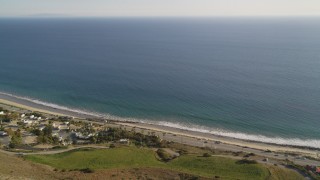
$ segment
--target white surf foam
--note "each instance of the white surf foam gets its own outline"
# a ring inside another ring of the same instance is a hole
[[[249,134],[238,132],[233,132],[225,130],[210,128],[202,126],[196,125],[189,125],[181,123],[161,122],[159,122],[159,125],[180,129],[198,132],[206,133],[214,135],[233,138],[237,139],[253,141],[266,143],[282,145],[294,146],[307,147],[316,148],[320,148],[320,140],[318,139],[307,139],[293,138],[273,137],[269,137],[262,135]]]
[[[81,110],[58,105],[53,103],[44,102],[39,100],[27,97],[23,97],[7,93],[0,92],[0,94],[31,102],[48,107],[67,111],[80,114],[88,115],[96,117],[114,120],[128,122],[137,122],[151,124],[159,125],[179,129],[205,133],[209,134],[238,139],[253,141],[267,143],[282,145],[297,146],[303,147],[320,148],[320,139],[306,139],[294,138],[272,137],[268,137],[263,135],[245,134],[247,133],[235,132],[213,128],[192,124],[174,122],[158,121],[154,121],[146,119],[139,119],[127,117],[122,117],[116,116],[109,114],[103,114],[95,112],[90,112],[85,110]]]
[[[55,109],[57,109],[71,112],[79,114],[88,115],[96,117],[103,117],[104,115],[99,113],[86,111],[87,110],[83,110],[72,108],[67,107],[59,105],[52,103],[42,101],[28,97],[24,97],[15,95],[8,93],[0,92],[0,94],[7,96],[16,98],[17,99],[28,101],[36,104],[48,107]]]

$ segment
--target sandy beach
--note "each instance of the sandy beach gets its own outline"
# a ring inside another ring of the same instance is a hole
[[[22,97],[16,97],[12,95],[8,95],[4,93],[0,93],[0,103],[9,105],[33,111],[36,111],[49,114],[58,115],[64,115],[76,117],[81,118],[97,118],[97,117],[92,115],[81,113],[76,112],[66,108],[65,110],[60,108],[56,108],[52,106],[40,104],[40,103],[33,102],[29,100],[21,98]]]
[[[180,129],[172,127],[144,123],[132,122],[125,122],[115,121],[109,120],[110,122],[119,126],[124,126],[127,128],[137,128],[145,130],[151,132],[155,132],[164,139],[178,142],[194,146],[206,146],[218,149],[230,151],[241,151],[252,152],[266,156],[275,157],[285,159],[289,157],[284,153],[293,153],[299,156],[307,156],[317,158],[320,152],[319,150],[302,147],[284,146],[251,141],[242,140],[233,138],[219,136],[207,133],[198,132]],[[2,94],[0,94],[0,104],[3,104],[28,110],[40,112],[48,114],[57,115],[72,116],[81,119],[85,120],[88,118],[99,118],[90,115],[84,114],[79,113],[71,111],[59,109],[39,104],[25,100],[17,98]],[[320,165],[320,161],[308,160],[302,160],[296,159],[295,161],[301,164],[311,164]],[[274,152],[266,154],[265,152],[269,150]],[[295,157],[291,157],[292,159]]]

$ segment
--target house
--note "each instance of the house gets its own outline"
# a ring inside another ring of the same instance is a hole
[[[320,167],[316,167],[316,173],[320,174]]]
[[[86,140],[93,136],[93,134],[91,134],[91,133],[87,135],[83,135],[82,133],[75,133],[75,135],[78,139],[82,139]]]
[[[41,117],[38,117],[37,120],[41,120]]]
[[[59,127],[59,130],[69,130],[70,128],[66,125],[59,125],[58,129]]]
[[[30,119],[32,119],[36,116],[32,115],[31,114]]]
[[[22,120],[21,121],[25,124],[32,124],[32,122],[33,121],[24,119]]]
[[[23,114],[22,113],[21,118],[25,117],[25,114]]]
[[[41,132],[46,126],[47,125],[39,125],[38,128]]]
[[[0,115],[4,115],[4,112],[2,111],[1,110]]]
[[[52,125],[54,129],[56,129],[60,130],[60,124],[56,123],[53,123]]]
[[[52,136],[60,137],[59,136],[59,130],[53,130],[52,132]]]
[[[129,139],[121,139],[118,141],[122,144],[129,144]]]
[[[7,136],[8,135],[7,132],[1,131],[0,132],[0,136]]]
[[[72,142],[68,142],[64,141],[62,143],[63,146],[66,146],[72,144]]]
[[[70,130],[73,131],[80,129],[81,127],[73,125],[72,123],[69,127]]]

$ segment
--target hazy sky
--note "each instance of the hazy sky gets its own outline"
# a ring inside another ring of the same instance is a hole
[[[0,0],[0,16],[76,16],[239,16],[286,16],[313,15],[320,16],[320,0]]]

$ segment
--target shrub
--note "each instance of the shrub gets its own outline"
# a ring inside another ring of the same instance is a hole
[[[203,156],[204,157],[210,157],[212,156],[208,153],[204,153]]]
[[[157,152],[158,156],[164,161],[166,162],[172,159],[173,158],[169,155],[171,154],[168,154],[165,150],[161,149],[158,149]]]
[[[90,168],[87,168],[79,170],[84,173],[94,173],[94,170]]]
[[[257,164],[257,161],[253,160],[243,159],[241,160],[239,160],[235,163],[240,164]]]
[[[115,148],[115,145],[114,144],[110,144],[109,148]]]

